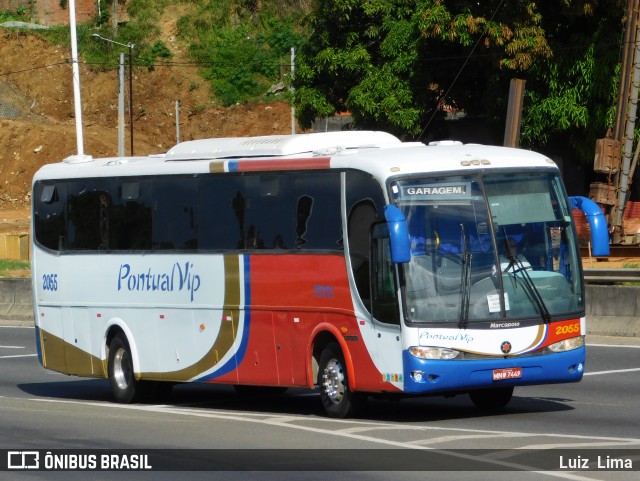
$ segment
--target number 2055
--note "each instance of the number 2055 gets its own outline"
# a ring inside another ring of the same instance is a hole
[[[48,291],[58,291],[58,274],[44,274],[42,277],[42,284],[43,290]]]
[[[569,324],[571,325],[557,326],[556,329],[556,335],[578,333],[580,332],[580,325],[579,323]]]

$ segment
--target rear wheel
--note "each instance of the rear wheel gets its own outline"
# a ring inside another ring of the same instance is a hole
[[[344,418],[353,415],[366,397],[361,393],[355,393],[350,390],[348,376],[344,357],[338,344],[334,342],[328,344],[323,350],[321,354],[319,363],[318,384],[320,388],[321,399],[326,412],[330,417],[337,418]]]
[[[151,388],[148,383],[144,383],[135,379],[133,364],[130,348],[126,337],[122,334],[118,332],[113,338],[109,345],[108,366],[108,376],[115,399],[121,403],[130,403],[140,401]]]
[[[513,385],[507,387],[483,389],[469,392],[469,396],[477,408],[484,410],[491,410],[500,409],[506,406],[510,402],[514,389]]]

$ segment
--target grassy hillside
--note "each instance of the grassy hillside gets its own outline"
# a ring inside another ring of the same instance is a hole
[[[95,40],[91,35],[98,34],[125,44],[135,44],[133,64],[151,69],[159,66],[184,65],[185,61],[197,65],[204,82],[209,82],[212,93],[223,106],[246,102],[267,100],[270,87],[281,82],[286,85],[291,70],[290,50],[304,43],[303,17],[310,11],[312,0],[183,0],[178,2],[167,0],[130,0],[128,7],[130,20],[114,29],[108,16],[109,9],[103,9],[106,14],[91,23],[78,26],[79,55],[96,69],[112,69],[117,61],[113,44]],[[180,3],[182,15],[177,21],[178,29],[177,40],[185,46],[186,58],[177,58],[172,49],[161,37],[159,22],[167,7]],[[59,45],[69,45],[69,28],[57,27],[42,33],[49,41]],[[119,46],[121,52],[127,50]]]

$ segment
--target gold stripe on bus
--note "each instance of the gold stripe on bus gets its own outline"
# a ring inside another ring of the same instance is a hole
[[[199,371],[196,375],[206,371],[217,364],[233,347],[236,336],[239,323],[239,315],[241,289],[240,276],[240,259],[238,255],[224,255],[225,289],[223,310],[220,330],[218,336],[211,349],[198,363]]]
[[[220,329],[218,335],[211,348],[199,361],[181,370],[161,373],[143,373],[139,376],[144,379],[179,381],[187,381],[214,367],[233,347],[239,322],[240,290],[240,264],[238,255],[224,255],[225,286],[224,303]]]
[[[213,161],[209,163],[209,172],[213,174],[214,173],[224,173],[225,171],[225,162],[223,161]]]
[[[40,329],[40,338],[42,349],[43,366],[54,371],[70,374],[91,377],[105,377],[105,372],[102,368],[103,363],[99,358],[83,350],[59,337]]]

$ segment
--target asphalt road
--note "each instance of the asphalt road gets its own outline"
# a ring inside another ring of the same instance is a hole
[[[400,401],[371,400],[357,419],[335,420],[324,417],[318,394],[294,389],[283,395],[238,396],[229,386],[178,385],[165,405],[120,405],[112,402],[108,381],[70,377],[45,370],[36,361],[34,331],[32,327],[0,325],[0,456],[8,456],[7,450],[33,450],[63,454],[122,449],[129,453],[152,453],[154,472],[92,472],[0,471],[0,479],[19,480],[44,479],[177,479],[176,473],[156,470],[160,465],[168,469],[204,469],[209,472],[189,472],[180,479],[383,479],[488,479],[492,480],[533,479],[637,479],[640,463],[640,338],[588,338],[587,375],[581,383],[517,388],[511,403],[504,411],[484,413],[475,409],[467,396],[407,399]],[[609,459],[620,459],[622,470],[579,469],[586,458],[591,462],[600,454],[604,468]],[[537,455],[555,470],[539,473]],[[215,471],[217,461],[229,471]],[[0,468],[9,464],[0,458]]]

